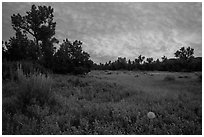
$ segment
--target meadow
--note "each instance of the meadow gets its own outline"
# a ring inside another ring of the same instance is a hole
[[[145,135],[152,134],[156,135],[181,134],[202,134],[202,72],[189,73],[179,72],[141,71],[100,71],[94,70],[85,75],[64,75],[52,74],[48,75],[40,74],[33,74],[28,77],[24,75],[22,70],[18,68],[15,80],[3,80],[2,88],[2,103],[3,107],[2,118],[2,130],[3,134],[64,134],[68,135],[72,134],[84,135],[89,134],[104,135],[115,134],[119,135],[124,134]],[[151,119],[147,116],[148,111],[155,113],[155,118]]]

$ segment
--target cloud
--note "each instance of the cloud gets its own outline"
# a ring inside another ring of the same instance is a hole
[[[133,59],[141,54],[147,57],[159,58],[164,55],[168,57],[173,57],[176,50],[180,49],[181,46],[189,46],[195,48],[195,56],[202,56],[202,3],[119,3],[92,3],[34,3],[41,6],[42,4],[51,5],[54,9],[54,16],[57,23],[56,30],[56,37],[61,41],[66,38],[73,40],[77,39],[83,41],[83,48],[90,53],[92,59],[98,62],[103,62],[116,59],[119,56],[125,57]],[[32,3],[3,3],[3,39],[8,39],[10,34],[12,34],[11,28],[7,25],[10,21],[8,17],[12,15],[12,13],[24,13],[31,8],[29,8]]]

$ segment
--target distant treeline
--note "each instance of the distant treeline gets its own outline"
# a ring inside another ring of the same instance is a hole
[[[19,14],[13,14],[11,17],[12,26],[15,32],[15,36],[10,38],[9,41],[2,42],[2,46],[3,66],[8,62],[20,62],[24,61],[39,65],[46,69],[55,73],[59,73],[64,74],[68,73],[79,74],[84,74],[88,72],[92,69],[107,70],[118,70],[122,69],[129,70],[150,70],[173,71],[202,71],[202,58],[200,57],[195,58],[193,55],[194,51],[195,50],[189,47],[185,49],[184,47],[183,47],[175,53],[175,59],[167,59],[164,55],[161,62],[159,60],[153,61],[153,58],[147,58],[145,62],[145,56],[140,56],[133,61],[128,60],[128,61],[124,58],[119,57],[116,61],[112,62],[110,61],[104,64],[96,65],[90,58],[90,54],[82,50],[82,42],[78,40],[72,42],[66,39],[60,44],[57,38],[55,38],[55,32],[56,22],[54,22],[54,14],[53,16],[54,9],[50,6],[38,6],[32,5],[31,10],[25,13],[27,14],[23,16]],[[55,44],[59,44],[59,48],[57,50]],[[8,65],[4,67],[2,68],[6,68],[10,65]]]
[[[162,60],[163,61],[159,61],[159,59],[155,60],[156,61],[148,62],[144,61],[143,63],[139,63],[137,59],[133,60],[135,61],[128,60],[127,62],[126,58],[123,58],[119,57],[116,61],[112,62],[110,61],[103,64],[102,63],[93,65],[93,69],[100,70],[139,70],[152,71],[156,70],[161,71],[168,71],[183,72],[202,71],[202,57],[198,57],[192,58],[189,60],[183,60],[174,58]]]

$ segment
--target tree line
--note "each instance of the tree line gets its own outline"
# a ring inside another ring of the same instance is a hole
[[[193,56],[194,52],[194,49],[189,47],[188,48],[182,47],[181,49],[176,51],[174,54],[176,58],[172,58],[168,59],[167,58],[166,56],[163,56],[161,62],[159,59],[153,60],[153,58],[152,57],[148,58],[145,58],[145,56],[139,55],[136,59],[131,61],[130,59],[128,60],[124,57],[125,58],[119,56],[117,60],[112,62],[110,61],[103,64],[102,63],[98,64],[94,64],[93,67],[94,69],[105,70],[144,70],[151,71],[155,70],[162,71],[181,71],[185,72],[198,71],[202,71],[202,58],[200,57],[195,57]]]
[[[2,43],[2,52],[3,62],[8,61],[27,61],[41,65],[45,68],[50,70],[55,73],[59,73],[66,74],[66,73],[83,74],[88,72],[92,69],[96,69],[103,70],[107,69],[112,70],[118,70],[122,69],[129,70],[150,70],[173,71],[202,71],[202,58],[200,57],[195,58],[193,55],[194,51],[195,50],[189,47],[187,48],[183,47],[179,50],[174,53],[176,58],[168,59],[164,56],[162,58],[162,62],[158,59],[154,61],[153,58],[146,58],[141,55],[133,61],[129,60],[128,61],[124,58],[119,57],[116,61],[112,62],[110,61],[103,64],[95,64],[90,58],[90,54],[82,50],[82,42],[78,40],[72,42],[66,38],[60,43],[58,39],[55,37],[55,33],[56,23],[54,20],[54,14],[53,16],[54,9],[50,6],[38,6],[32,5],[31,10],[26,12],[26,15],[14,14],[11,16],[11,20],[12,26],[15,31],[15,36],[10,38],[9,40]],[[58,50],[55,45],[55,44],[59,45]]]

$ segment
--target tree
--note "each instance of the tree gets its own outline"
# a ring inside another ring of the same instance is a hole
[[[117,68],[120,69],[126,69],[127,65],[127,62],[125,56],[124,58],[120,57],[118,57],[117,62]]]
[[[72,42],[67,39],[63,41],[63,42],[60,46],[59,50],[54,54],[54,63],[55,63],[53,67],[54,67],[54,71],[58,73],[68,73],[72,72],[76,74],[84,73],[89,72],[91,67],[93,63],[89,58],[90,58],[90,56],[87,52],[83,51],[81,46],[82,44],[82,42],[77,40],[72,43]]]
[[[9,41],[7,43],[6,41],[4,47],[3,58],[4,58],[11,61],[28,60],[37,60],[38,53],[37,52],[37,47],[35,47],[33,41],[29,40],[28,40],[27,36],[20,31],[16,31],[16,35],[15,37],[11,37]]]
[[[193,57],[194,51],[194,49],[189,47],[185,49],[185,47],[183,47],[179,50],[177,50],[174,54],[176,55],[174,56],[182,60],[188,60]]]
[[[31,10],[27,12],[25,16],[21,16],[20,14],[13,14],[11,17],[13,29],[17,32],[21,32],[24,35],[28,35],[29,33],[32,37],[33,35],[33,40],[35,44],[38,48],[41,53],[41,57],[38,58],[41,59],[42,59],[43,64],[47,67],[51,66],[50,65],[49,62],[52,62],[52,57],[54,53],[54,48],[53,43],[57,43],[59,41],[54,37],[55,33],[56,22],[53,21],[53,16],[54,18],[53,12],[54,12],[53,8],[50,7],[52,6],[40,6],[36,7],[35,5],[32,5]],[[38,42],[41,41],[41,44]]]
[[[149,65],[150,64],[153,62],[153,58],[148,58],[146,59]]]
[[[167,61],[167,57],[165,56],[164,56],[160,59],[162,59],[162,62],[166,62]]]
[[[2,41],[2,60],[4,60],[8,58],[8,54],[6,46],[7,42]]]
[[[142,63],[145,58],[144,56],[140,55],[138,58],[139,64],[143,64]]]
[[[132,63],[130,59],[128,61],[127,68],[128,70],[132,70]]]

